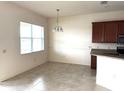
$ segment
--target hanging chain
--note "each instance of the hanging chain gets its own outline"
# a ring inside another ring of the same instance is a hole
[[[59,9],[57,9],[57,27],[59,24],[58,25],[59,22]]]

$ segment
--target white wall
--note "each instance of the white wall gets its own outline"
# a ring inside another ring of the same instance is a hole
[[[47,22],[46,18],[45,18],[30,11],[14,5],[6,2],[0,2],[0,81],[2,81],[14,76],[25,71],[37,66],[47,61]],[[22,55],[20,53],[20,48],[19,31],[19,22],[21,21],[27,22],[31,23],[44,26],[45,28],[45,51],[33,53]],[[6,49],[6,53],[5,51]]]
[[[90,65],[90,59],[91,61],[90,53],[90,49],[93,48],[99,48],[114,49],[116,48],[116,44],[92,44],[92,22],[101,21],[121,20],[124,20],[124,11],[115,11],[115,12],[97,13],[96,14],[82,15],[75,16],[63,17],[60,18],[60,25],[63,27],[64,31],[65,32],[59,33],[55,32],[57,33],[52,32],[52,29],[55,25],[56,20],[53,18],[52,18],[48,20],[49,24],[48,23],[49,29],[49,61],[54,61],[59,62],[70,63],[86,65]]]

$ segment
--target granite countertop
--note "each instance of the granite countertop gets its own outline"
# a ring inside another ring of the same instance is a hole
[[[101,55],[99,56],[104,56],[111,57],[124,59],[124,54],[120,54],[115,51],[117,50],[111,49],[91,49],[91,55],[97,56]]]

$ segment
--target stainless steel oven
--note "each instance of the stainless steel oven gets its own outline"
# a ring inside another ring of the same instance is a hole
[[[124,54],[124,47],[120,46],[118,46],[117,49],[117,53],[122,54]]]
[[[119,35],[118,37],[118,41],[117,52],[120,54],[124,54],[124,35]]]

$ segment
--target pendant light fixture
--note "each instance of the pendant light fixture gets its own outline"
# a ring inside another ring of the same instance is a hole
[[[60,9],[56,9],[57,13],[57,16],[56,25],[53,29],[53,32],[63,32],[63,28],[59,25],[59,13]]]

